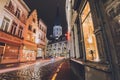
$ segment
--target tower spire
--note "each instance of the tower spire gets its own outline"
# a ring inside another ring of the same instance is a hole
[[[56,12],[55,21],[54,25],[60,25],[60,19],[59,8],[59,4],[57,2],[57,7]]]

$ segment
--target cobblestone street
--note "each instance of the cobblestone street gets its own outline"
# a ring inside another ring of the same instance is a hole
[[[53,72],[62,61],[56,61],[58,62],[53,63],[55,62],[48,63],[47,61],[48,65],[47,63],[46,65],[38,63],[34,65],[24,67],[23,69],[12,71],[4,73],[1,73],[0,76],[0,80],[49,80],[50,76],[53,76],[51,75]],[[45,66],[40,66],[43,65]]]
[[[24,67],[20,69],[16,70],[3,73],[0,74],[0,80],[78,80],[76,79],[75,78],[75,77],[70,68],[69,60],[61,59],[55,59],[54,61],[50,60],[44,61],[45,60],[38,62],[40,61],[34,62],[36,63],[32,63],[26,64],[28,63],[24,64],[20,64],[23,65],[24,65]]]

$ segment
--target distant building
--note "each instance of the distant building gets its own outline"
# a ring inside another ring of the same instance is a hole
[[[57,6],[56,17],[55,16],[55,21],[53,29],[53,33],[52,40],[49,41],[47,47],[47,54],[49,54],[49,56],[58,57],[62,56],[67,57],[68,49],[68,43],[66,39],[66,35],[62,35],[62,27],[60,21],[59,8],[59,6]]]
[[[23,45],[23,54],[21,56],[21,61],[35,61],[36,60],[37,50],[36,38],[37,36],[38,22],[37,16],[37,12],[35,9],[30,15],[28,18],[26,22],[25,31]]]
[[[20,57],[19,57],[22,53],[22,43],[24,36],[25,27],[26,21],[28,14],[28,13],[30,10],[24,2],[23,0],[0,0],[0,64],[11,63],[19,62]]]
[[[39,25],[37,29],[37,35],[36,39],[37,47],[37,58],[41,58],[39,57],[44,58],[46,54],[46,42],[47,44],[46,39],[47,27],[43,21],[42,20],[41,18],[39,21]]]
[[[48,56],[59,57],[67,57],[68,49],[68,45],[67,41],[60,41],[58,42],[48,43],[47,48],[47,52],[49,53],[46,53],[50,55]]]

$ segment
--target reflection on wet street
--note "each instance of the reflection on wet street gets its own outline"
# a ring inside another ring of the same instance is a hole
[[[40,65],[44,65],[39,63],[29,66],[27,66],[22,69],[9,72],[5,73],[1,73],[0,76],[0,80],[50,80],[50,78],[52,75],[54,71],[57,67],[62,61],[58,61],[54,63],[52,62],[46,65],[42,66]]]

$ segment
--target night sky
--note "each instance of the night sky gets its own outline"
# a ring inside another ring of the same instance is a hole
[[[66,0],[24,0],[25,2],[31,10],[32,11],[35,9],[37,9],[38,14],[38,18],[41,18],[47,26],[47,36],[49,40],[49,36],[52,35],[52,32],[55,21],[57,6],[58,4],[59,6],[60,22],[63,29],[63,34],[65,34],[67,30],[66,16],[65,13],[65,4]]]

